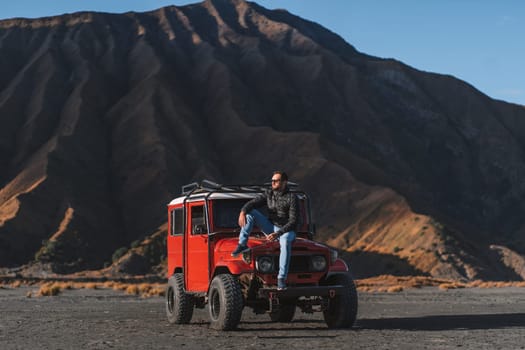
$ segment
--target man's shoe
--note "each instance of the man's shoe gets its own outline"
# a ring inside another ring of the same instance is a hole
[[[278,278],[280,279],[278,279],[277,288],[279,290],[285,290],[287,288],[286,284],[285,279]]]
[[[240,254],[248,250],[250,248],[246,247],[248,246],[238,245],[234,251],[231,254],[232,257],[236,257]]]

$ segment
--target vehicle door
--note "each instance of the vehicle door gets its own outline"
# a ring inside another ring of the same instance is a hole
[[[186,241],[185,268],[185,285],[187,290],[194,292],[207,291],[209,274],[208,267],[208,236],[204,202],[188,203],[187,218],[187,222],[185,235]]]

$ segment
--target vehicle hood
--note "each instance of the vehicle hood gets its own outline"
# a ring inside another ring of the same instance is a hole
[[[298,238],[293,242],[292,249],[294,251],[300,250],[305,251],[319,251],[331,249],[329,247],[323,244],[306,239],[302,238]],[[264,239],[256,238],[250,238],[247,245],[251,249],[255,252],[261,250],[268,251],[279,250],[279,241],[270,242]],[[225,238],[216,244],[215,248],[217,252],[231,252],[237,247],[238,243],[238,238]]]

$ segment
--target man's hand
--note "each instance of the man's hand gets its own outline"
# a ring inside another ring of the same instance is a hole
[[[239,215],[238,222],[238,223],[241,228],[245,226],[246,224],[246,213],[242,211],[241,211]]]
[[[268,241],[274,241],[278,239],[279,237],[278,233],[274,232],[270,234],[266,237]]]

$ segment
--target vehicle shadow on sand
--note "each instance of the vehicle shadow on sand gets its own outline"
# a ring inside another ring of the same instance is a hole
[[[295,320],[289,323],[283,323],[268,321],[243,321],[241,322],[237,331],[259,331],[266,332],[270,331],[303,330],[328,330],[327,326],[326,326],[322,320]],[[318,337],[318,335],[312,335],[312,337]],[[304,338],[304,335],[300,336]]]
[[[525,313],[505,313],[501,314],[481,314],[477,315],[473,314],[465,315],[441,315],[416,317],[394,318],[362,319],[358,319],[355,328],[359,329],[380,330],[418,330],[439,331],[461,329],[472,330],[495,329],[499,328],[520,327],[525,328]]]
[[[447,315],[436,315],[416,317],[383,318],[371,319],[358,319],[355,326],[351,330],[388,330],[429,331],[464,330],[477,330],[507,328],[525,328],[525,313],[503,313],[501,314],[489,314]],[[283,323],[276,324],[270,321],[243,321],[240,325],[238,331],[253,331],[255,330],[264,332],[268,331],[305,330],[329,330],[322,321],[308,320],[296,320],[289,324]]]

